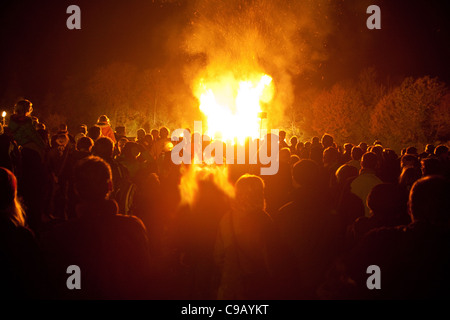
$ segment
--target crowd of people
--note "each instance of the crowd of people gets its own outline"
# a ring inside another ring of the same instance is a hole
[[[279,171],[274,175],[259,175],[259,164],[213,165],[174,165],[169,155],[174,145],[168,128],[154,129],[149,133],[139,128],[136,137],[127,137],[124,126],[113,129],[107,116],[102,114],[93,126],[80,125],[77,132],[69,133],[65,123],[51,136],[45,125],[32,115],[32,102],[23,99],[16,104],[7,126],[0,128],[0,262],[3,298],[56,299],[375,299],[448,298],[450,255],[450,160],[447,145],[427,145],[423,153],[411,145],[398,154],[381,142],[337,145],[330,133],[302,142],[296,137],[287,138],[284,131],[279,131]],[[74,265],[81,269],[81,290],[67,287],[68,267]],[[369,289],[367,267],[377,265],[381,271],[381,289]]]

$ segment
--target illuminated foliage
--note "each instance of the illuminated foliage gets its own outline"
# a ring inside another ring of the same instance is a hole
[[[407,145],[423,144],[435,142],[436,137],[436,128],[448,127],[450,123],[442,123],[448,121],[448,117],[436,119],[436,111],[443,112],[446,107],[440,103],[448,90],[444,84],[436,79],[426,76],[416,79],[410,77],[405,79],[400,86],[395,88],[380,100],[376,106],[371,117],[371,131],[375,137],[384,141],[389,145],[399,147]]]

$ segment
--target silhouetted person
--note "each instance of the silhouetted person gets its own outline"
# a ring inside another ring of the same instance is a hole
[[[335,174],[340,165],[340,156],[339,152],[336,148],[332,147],[327,147],[323,152],[323,162],[325,174],[327,175],[328,186],[333,188],[336,184],[336,178]]]
[[[344,146],[344,153],[342,155],[342,160],[340,160],[344,163],[346,163],[352,160],[352,156],[351,156],[353,145],[350,143],[345,143]]]
[[[1,278],[0,293],[1,299],[38,299],[43,292],[43,267],[39,249],[33,233],[27,228],[25,218],[25,213],[23,208],[19,201],[17,194],[17,180],[13,173],[7,169],[0,167],[0,272]]]
[[[130,179],[133,180],[140,174],[145,167],[144,163],[138,160],[141,153],[145,151],[143,146],[137,142],[133,142],[129,141],[124,146],[121,153],[121,156],[117,158],[118,162],[127,169],[128,173]]]
[[[44,243],[47,254],[47,262],[50,267],[49,273],[52,277],[52,286],[54,298],[79,299],[135,299],[146,298],[151,291],[149,280],[150,272],[150,258],[146,231],[142,221],[135,217],[119,215],[116,202],[107,199],[112,189],[112,179],[110,167],[105,161],[98,157],[89,157],[82,160],[75,169],[75,188],[81,201],[77,208],[78,217],[54,228],[46,237]],[[66,286],[66,281],[68,277],[66,270],[69,265],[77,265],[81,271],[81,290],[69,290]]]
[[[127,200],[126,195],[128,192],[131,183],[130,179],[130,175],[127,169],[117,161],[113,158],[114,144],[110,138],[106,137],[102,137],[95,141],[92,150],[92,154],[101,158],[106,161],[109,165],[111,169],[112,175],[112,189],[111,198],[117,200],[120,209],[124,210],[126,204],[125,203]]]
[[[364,153],[363,149],[362,148],[358,146],[354,146],[351,151],[351,160],[346,163],[348,164],[355,167],[358,171],[361,169],[361,159]]]
[[[113,142],[114,143],[116,143],[116,140],[114,132],[111,126],[109,118],[105,115],[101,115],[98,119],[96,124],[94,125],[101,129],[101,134],[102,136],[110,138]]]
[[[311,142],[310,153],[310,159],[315,161],[317,164],[322,165],[323,163],[323,145],[320,143],[319,138],[320,137],[313,137]]]
[[[427,144],[425,147],[424,152],[423,152],[418,156],[422,159],[432,156],[433,156],[435,148],[436,147],[432,144]]]
[[[18,145],[22,147],[21,152],[21,161],[20,170],[17,176],[19,183],[19,194],[24,198],[24,204],[27,208],[27,222],[31,229],[36,232],[40,225],[42,212],[44,205],[46,189],[48,181],[48,177],[46,173],[44,162],[46,150],[46,146],[40,135],[35,129],[31,115],[33,110],[32,103],[27,100],[21,100],[14,107],[14,113],[10,118],[9,125],[9,129]]]
[[[86,137],[88,132],[87,125],[83,124],[82,124],[78,126],[77,132],[74,137],[74,138],[76,144],[81,137]]]
[[[331,135],[327,134],[325,134],[322,136],[321,143],[324,150],[329,147],[333,147],[334,139]]]
[[[406,154],[408,154],[418,156],[418,152],[416,147],[410,146],[412,147],[408,147],[406,150]]]
[[[126,132],[126,128],[123,126],[117,126],[115,129],[115,137],[117,142],[122,138],[127,138]]]
[[[4,167],[14,173],[17,169],[18,161],[20,157],[20,153],[17,144],[9,132],[9,128],[7,127],[4,128],[2,124],[0,124],[0,167]]]
[[[387,148],[383,150],[382,156],[382,160],[381,165],[379,169],[379,176],[382,181],[388,183],[397,183],[400,173],[400,166],[398,157],[394,150]]]
[[[328,265],[334,258],[339,246],[336,240],[336,236],[338,228],[337,217],[332,215],[332,202],[325,179],[321,177],[322,173],[319,165],[314,160],[301,160],[293,167],[293,178],[297,188],[294,200],[280,208],[278,213],[274,218],[284,242],[286,248],[283,252],[290,252],[293,260],[292,264],[296,271],[292,281],[297,286],[297,292],[292,293],[295,298],[305,298],[310,299],[316,297],[316,289],[321,280]]]
[[[290,201],[290,194],[293,188],[292,185],[292,180],[290,158],[291,154],[289,148],[284,148],[279,151],[279,168],[277,173],[273,175],[267,175],[262,177],[265,183],[266,193],[266,209],[269,214],[272,215],[277,212],[280,207]]]
[[[444,173],[442,173],[445,178],[450,179],[450,166],[449,149],[447,146],[443,145],[438,145],[440,146],[437,146],[434,152],[435,157],[440,161],[443,172]]]
[[[450,265],[450,208],[448,198],[450,191],[450,183],[440,176],[428,176],[419,180],[413,185],[409,197],[409,211],[412,221],[408,226],[375,229],[368,233],[356,248],[342,260],[334,271],[333,280],[329,281],[322,297],[331,298],[366,299],[446,299],[450,297],[448,290],[450,283],[450,276],[448,272]],[[377,265],[381,271],[381,290],[368,290],[367,285],[369,275],[366,271],[369,265]]]
[[[365,208],[361,199],[351,192],[350,184],[358,175],[358,170],[354,167],[344,163],[336,172],[336,178],[337,184],[334,190],[335,207],[338,215],[341,228],[341,236],[344,237],[347,229],[356,219],[365,215]]]
[[[359,175],[357,178],[355,178],[351,184],[351,192],[358,196],[362,200],[365,205],[365,216],[370,217],[370,210],[367,206],[367,197],[374,186],[382,183],[381,179],[376,176],[376,172],[378,164],[378,160],[375,153],[368,152],[363,155],[361,162],[361,167]]]
[[[298,138],[296,136],[292,136],[290,139],[290,148],[289,146],[291,154],[298,154],[297,152],[298,148],[297,150]]]
[[[363,154],[367,152],[368,147],[367,143],[363,142],[360,142],[358,146],[359,147],[363,150]]]
[[[74,169],[80,160],[88,157],[92,154],[92,150],[94,142],[90,137],[83,136],[78,139],[76,146],[76,149],[69,153],[68,158],[68,167],[69,183],[67,195],[68,197],[67,214],[67,218],[71,219],[76,217],[76,206],[79,201],[79,199],[75,191],[74,180],[75,182],[75,173]]]
[[[423,177],[431,175],[443,175],[443,171],[441,162],[438,159],[429,157],[430,158],[423,158],[421,161],[421,167],[422,175]]]
[[[356,243],[360,241],[367,232],[376,228],[385,227],[392,227],[409,224],[411,221],[407,209],[407,204],[408,198],[400,187],[395,184],[382,183],[373,187],[367,198],[367,205],[371,211],[371,217],[366,217],[364,216],[357,219],[354,223],[351,229],[351,236]]]
[[[71,150],[69,145],[70,143],[67,133],[59,133],[56,137],[54,144],[48,153],[47,165],[52,178],[52,192],[50,198],[51,206],[49,207],[50,213],[56,218],[64,220],[66,219],[66,215],[67,197],[70,177],[72,168],[71,167],[70,156]]]
[[[186,294],[183,298],[196,299],[215,299],[217,294],[219,270],[214,260],[214,251],[219,225],[222,218],[230,209],[230,194],[226,192],[226,185],[221,185],[219,181],[214,181],[214,175],[219,174],[213,169],[206,168],[193,171],[189,181],[182,181],[181,186],[185,192],[191,192],[193,187],[197,190],[192,196],[192,200],[187,204],[182,206],[179,210],[179,219],[175,238],[184,270],[183,280],[184,286],[177,294]]]
[[[235,198],[233,204],[233,210],[225,215],[221,221],[215,249],[216,260],[220,268],[220,281],[217,298],[222,299],[268,299],[279,298],[281,292],[279,287],[283,274],[280,273],[280,265],[284,262],[279,258],[279,254],[282,249],[279,244],[273,222],[265,210],[264,193],[264,183],[262,179],[253,175],[243,175],[237,181],[235,187]]]
[[[88,129],[88,131],[87,136],[91,138],[94,142],[100,138],[101,136],[102,138],[101,128],[97,126],[93,126]]]
[[[401,169],[403,170],[403,168],[408,167],[420,168],[420,162],[417,156],[412,154],[406,154],[401,157],[400,164]]]
[[[289,146],[286,141],[286,131],[282,130],[280,130],[279,133],[279,148],[280,150],[284,148],[289,148]]]
[[[420,168],[414,167],[404,167],[401,174],[399,178],[399,185],[408,195],[412,186],[417,180],[421,178],[421,172]]]

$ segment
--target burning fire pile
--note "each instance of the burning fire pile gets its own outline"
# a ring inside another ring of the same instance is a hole
[[[260,134],[262,127],[262,104],[267,104],[272,100],[273,94],[273,89],[272,78],[265,74],[254,76],[251,80],[238,80],[231,76],[225,77],[217,82],[210,82],[206,83],[201,80],[196,94],[199,100],[200,104],[199,108],[205,116],[207,121],[207,125],[206,134],[213,139],[217,139],[227,142],[232,142],[236,141],[240,144],[244,143],[245,139],[249,137],[255,139],[260,138]]]

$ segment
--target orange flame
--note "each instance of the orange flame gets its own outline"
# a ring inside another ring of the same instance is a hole
[[[270,102],[273,96],[273,91],[272,78],[264,74],[256,77],[256,81],[248,80],[236,80],[233,76],[223,77],[222,81],[205,84],[201,80],[198,95],[200,103],[200,109],[207,118],[207,125],[206,134],[212,138],[224,141],[235,141],[235,138],[242,145],[247,137],[255,138],[259,138],[261,120],[258,115],[261,111],[261,103],[266,103]]]

